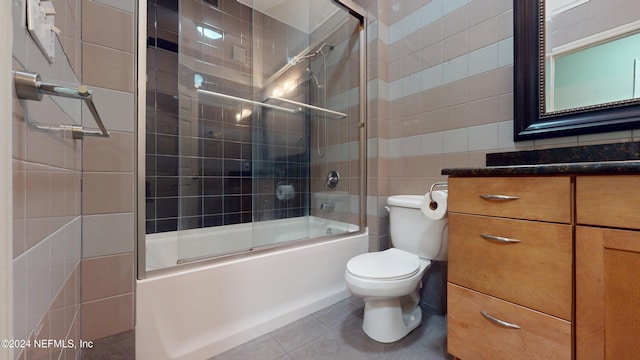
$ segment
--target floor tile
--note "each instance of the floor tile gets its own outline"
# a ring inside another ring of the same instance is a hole
[[[361,304],[350,301],[349,298],[327,308],[320,310],[312,315],[329,328],[334,329],[344,324],[349,321],[357,318],[361,318],[364,310],[364,303]]]
[[[131,360],[135,359],[135,334],[133,330],[93,341],[93,348],[88,348],[82,349],[81,356],[81,360],[100,360],[104,359],[123,360]]]
[[[431,314],[423,311],[422,324],[401,340],[387,344],[378,342],[368,337],[362,329],[364,302],[360,299],[351,297],[266,335],[213,358],[213,360],[257,359],[262,360],[410,360],[452,360],[446,351],[446,316]]]
[[[313,316],[308,316],[274,331],[271,333],[275,340],[288,352],[295,349],[328,332],[329,328]]]
[[[268,360],[287,359],[285,351],[271,335],[267,334],[232,349],[228,351],[213,357],[209,360]]]
[[[373,347],[361,346],[351,343],[343,338],[339,332],[330,332],[321,337],[316,339],[293,351],[289,354],[293,360],[323,360],[327,359],[338,360],[374,360],[379,358],[383,353]]]

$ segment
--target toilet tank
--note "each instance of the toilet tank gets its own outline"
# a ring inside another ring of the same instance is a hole
[[[447,261],[447,256],[448,245],[447,216],[439,220],[433,220],[424,215],[420,208],[424,195],[396,195],[388,198],[387,203],[389,214],[391,243],[393,247],[404,250],[417,255],[421,258],[430,260]]]

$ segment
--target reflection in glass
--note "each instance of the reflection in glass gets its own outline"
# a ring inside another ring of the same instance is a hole
[[[608,0],[545,0],[545,56],[544,77],[545,81],[544,102],[546,113],[557,111],[570,110],[630,100],[638,97],[637,79],[640,75],[640,70],[636,65],[640,60],[640,3]]]
[[[356,231],[360,223],[360,168],[354,165],[360,161],[360,48],[360,22],[331,1],[301,0],[279,1],[264,0],[220,1],[185,0],[173,2],[149,1],[147,140],[147,269],[172,266],[178,263],[248,251],[290,242]],[[329,168],[338,170],[344,179],[336,189],[327,189],[322,185]],[[171,248],[168,258],[154,257],[155,248]]]
[[[609,41],[563,53],[551,54],[547,57],[546,67],[548,76],[546,93],[547,111],[557,111],[605,103],[621,101],[640,97],[640,90],[636,81],[640,76],[640,70],[637,65],[640,60],[640,32]]]

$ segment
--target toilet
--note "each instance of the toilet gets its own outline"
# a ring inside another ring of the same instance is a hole
[[[447,218],[432,220],[421,212],[422,195],[401,195],[388,197],[386,209],[389,210],[391,243],[393,247],[386,250],[358,255],[348,261],[345,276],[347,286],[353,295],[363,299],[365,303],[364,316],[362,328],[369,337],[379,342],[388,343],[399,340],[421,324],[422,314],[419,306],[421,281],[432,260],[447,261]]]

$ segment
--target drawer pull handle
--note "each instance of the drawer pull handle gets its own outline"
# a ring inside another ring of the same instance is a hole
[[[487,240],[499,242],[512,244],[513,243],[519,243],[522,241],[521,240],[504,237],[491,235],[485,234],[480,234],[481,237]]]
[[[503,327],[513,329],[520,329],[520,326],[516,324],[509,323],[498,319],[490,315],[484,311],[480,311],[480,312],[484,317],[493,322]]]
[[[483,194],[479,196],[483,199],[488,200],[506,201],[510,201],[520,199],[520,197],[519,196],[501,195],[487,194]]]

